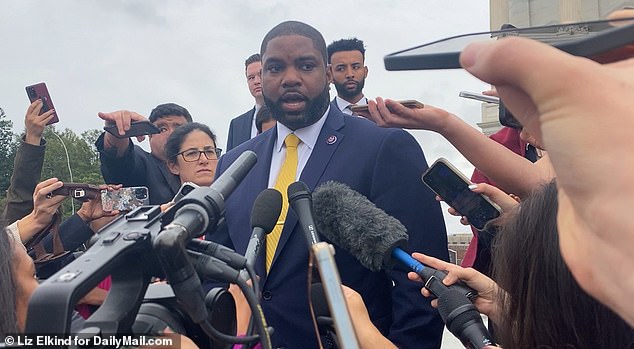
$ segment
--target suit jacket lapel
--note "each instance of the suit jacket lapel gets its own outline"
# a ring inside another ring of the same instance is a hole
[[[304,168],[300,177],[300,181],[304,182],[312,192],[318,183],[322,175],[329,163],[332,156],[345,136],[340,131],[344,125],[344,115],[336,108],[331,107],[325,123],[321,130],[314,148],[307,163]],[[298,222],[298,218],[289,206],[289,209],[283,231],[280,238],[272,264],[271,269],[275,268],[275,263],[279,255],[288,241]]]

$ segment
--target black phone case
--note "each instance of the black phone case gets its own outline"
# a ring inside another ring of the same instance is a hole
[[[116,124],[105,126],[104,129],[107,132],[118,138],[128,138],[132,137],[152,134],[156,134],[160,133],[160,129],[149,121],[135,121],[131,123],[130,128],[124,135],[120,135],[117,128]]]
[[[89,184],[79,183],[65,183],[62,187],[55,190],[50,194],[55,195],[60,195],[69,196],[81,201],[87,201],[98,197],[101,191],[98,186],[93,185]]]
[[[40,115],[52,109],[55,109],[51,98],[45,83],[41,81],[41,83],[36,84],[25,87],[26,92],[29,99],[31,103],[39,99],[43,101],[43,105],[40,111]],[[46,124],[48,125],[59,122],[59,119],[56,111],[55,111],[51,120]]]
[[[484,229],[487,223],[491,220],[500,216],[501,210],[498,206],[482,194],[472,192],[468,187],[472,183],[451,165],[450,165],[446,159],[440,158],[422,175],[422,181],[448,204],[462,215],[467,217],[470,224],[480,230]]]

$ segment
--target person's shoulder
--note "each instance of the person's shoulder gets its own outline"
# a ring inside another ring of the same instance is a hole
[[[254,113],[254,108],[252,108],[241,114],[235,117],[231,120],[231,123],[238,122],[241,120],[247,119],[251,120],[252,117]]]

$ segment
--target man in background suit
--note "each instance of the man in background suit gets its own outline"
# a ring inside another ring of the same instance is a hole
[[[255,119],[256,114],[264,103],[262,94],[261,79],[261,55],[256,53],[250,56],[245,62],[245,70],[247,82],[249,90],[255,101],[255,105],[252,109],[233,119],[230,124],[227,143],[227,152],[238,145],[254,137],[258,134]]]
[[[287,149],[284,139],[298,137],[300,142],[297,146],[297,163],[295,180],[301,180],[312,190],[321,183],[332,180],[344,183],[367,197],[378,206],[401,221],[409,230],[409,249],[448,259],[446,231],[439,203],[421,181],[420,176],[427,166],[422,150],[414,138],[402,129],[384,129],[365,119],[345,115],[329,104],[330,71],[327,66],[326,44],[318,30],[302,22],[288,21],[275,26],[265,37],[261,46],[263,68],[262,86],[265,102],[278,122],[276,126],[230,151],[219,160],[217,176],[221,175],[244,150],[257,152],[258,162],[226,201],[226,223],[206,238],[234,248],[243,255],[250,237],[249,216],[255,197],[267,187],[279,186],[278,176],[287,166]],[[342,282],[360,293],[367,305],[371,319],[380,331],[401,348],[440,348],[443,324],[437,313],[420,294],[420,285],[409,281],[404,270],[372,272],[362,266],[346,251],[336,247],[335,256]],[[307,291],[308,253],[305,238],[294,212],[289,210],[283,224],[283,228],[268,271],[265,265],[265,256],[260,255],[255,264],[262,289],[262,305],[268,324],[276,328],[271,340],[274,347],[299,348],[317,348],[316,336],[311,320]]]
[[[365,53],[365,49],[363,41],[356,38],[350,38],[332,42],[327,48],[328,54],[328,60],[332,77],[332,82],[335,87],[338,95],[332,100],[331,105],[336,107],[344,113],[350,115],[354,113],[348,108],[352,105],[367,105],[367,99],[362,92],[368,72],[368,68],[364,65]]]
[[[170,202],[180,188],[180,178],[169,171],[166,166],[165,143],[175,128],[184,124],[192,122],[192,118],[187,109],[174,103],[167,103],[159,105],[153,109],[148,120],[160,129],[160,134],[149,135],[149,140],[151,152],[147,152],[139,146],[134,144],[130,138],[118,138],[107,132],[102,133],[95,143],[100,159],[102,176],[107,184],[122,184],[126,187],[139,186],[148,186],[150,204],[155,205]],[[120,133],[129,128],[130,122],[146,120],[145,116],[125,110],[108,113],[99,113],[99,117],[106,121],[106,125],[116,124]],[[142,141],[142,136],[137,138]]]

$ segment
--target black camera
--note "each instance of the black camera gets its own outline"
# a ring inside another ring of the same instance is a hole
[[[132,328],[133,333],[138,335],[147,334],[161,334],[167,327],[177,333],[183,334],[194,341],[201,348],[231,348],[233,344],[222,343],[209,338],[201,328],[196,324],[182,311],[170,286],[164,283],[156,283],[149,286],[138,312]],[[207,294],[205,301],[208,312],[208,320],[212,326],[223,333],[235,333],[236,329],[235,314],[235,303],[231,294],[224,288],[213,288]]]

